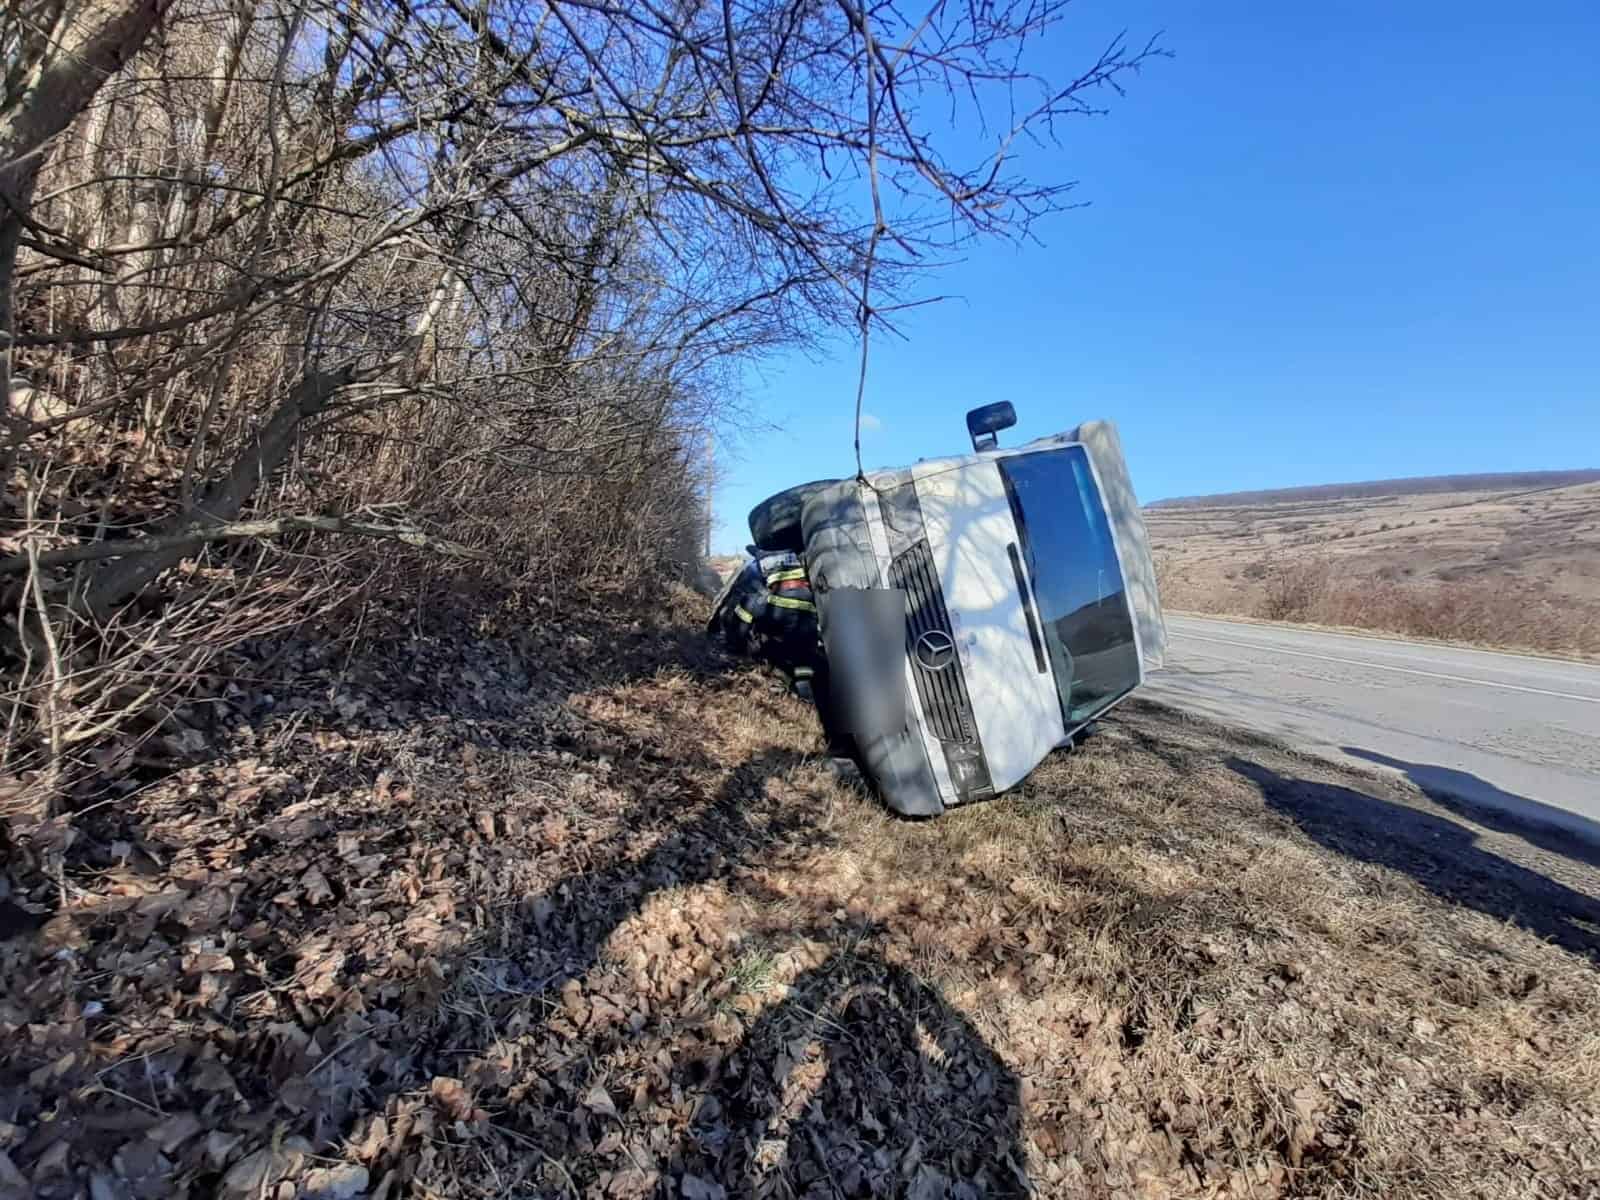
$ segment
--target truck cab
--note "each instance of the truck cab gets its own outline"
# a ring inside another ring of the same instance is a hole
[[[967,417],[975,452],[805,488],[792,531],[809,575],[829,679],[823,723],[848,732],[863,773],[895,812],[922,817],[995,795],[1018,784],[1048,755],[1136,689],[1164,657],[1166,635],[1148,540],[1114,425],[1099,420],[1013,448],[1000,448],[996,435],[1016,419],[1006,403],[976,410]]]

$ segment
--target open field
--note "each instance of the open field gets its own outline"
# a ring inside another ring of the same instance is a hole
[[[1154,706],[1129,705],[1078,753],[1049,761],[1020,793],[925,824],[891,819],[821,758],[811,713],[697,639],[698,601],[679,619],[510,619],[378,643],[357,656],[308,640],[254,652],[206,745],[147,750],[121,799],[80,815],[69,845],[61,827],[21,829],[8,857],[0,963],[0,1194],[126,1196],[679,1196],[1430,1196],[1590,1196],[1600,1158],[1600,869],[1569,849],[1478,826],[1400,783],[1340,769]]]
[[[1523,476],[1512,489],[1485,490],[1472,476],[1453,480],[1464,490],[1381,495],[1362,494],[1373,485],[1352,485],[1348,496],[1314,488],[1159,504],[1145,509],[1167,605],[1178,610],[1312,622],[1563,653],[1600,655],[1600,481],[1549,486]]]

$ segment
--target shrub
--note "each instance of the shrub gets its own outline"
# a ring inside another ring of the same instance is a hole
[[[1303,622],[1311,619],[1328,587],[1331,573],[1328,561],[1320,557],[1302,558],[1275,555],[1266,559],[1261,580],[1262,592],[1258,615],[1270,620]]]

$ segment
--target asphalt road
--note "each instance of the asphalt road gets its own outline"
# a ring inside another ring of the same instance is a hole
[[[1146,684],[1145,695],[1197,714],[1274,734],[1304,749],[1402,773],[1428,792],[1570,829],[1600,841],[1600,667],[1540,658],[1291,628],[1186,617],[1169,617],[1169,664]]]

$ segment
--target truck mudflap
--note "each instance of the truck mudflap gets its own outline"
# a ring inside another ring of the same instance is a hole
[[[898,589],[885,588],[872,550],[858,483],[849,479],[811,496],[804,505],[805,556],[819,613],[819,620],[829,666],[832,719],[853,735],[863,772],[892,810],[906,816],[937,816],[946,808],[922,736],[906,727],[904,670],[904,596]]]

